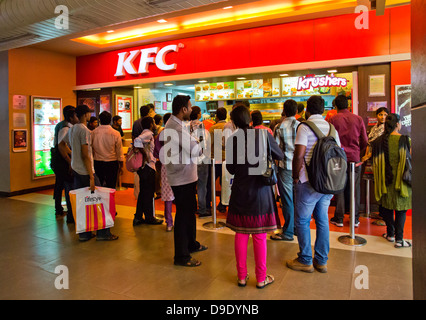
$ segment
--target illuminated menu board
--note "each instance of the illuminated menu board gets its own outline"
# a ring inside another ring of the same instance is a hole
[[[224,99],[235,99],[235,91],[234,82],[219,82],[217,83],[211,83],[199,84],[195,85],[195,100],[198,101],[221,100]]]
[[[33,164],[32,169],[32,175],[34,179],[55,175],[50,166],[50,150],[54,145],[54,138],[55,126],[61,121],[62,109],[62,101],[60,98],[40,97],[32,96],[31,99],[32,117],[31,121],[32,147],[32,160]]]

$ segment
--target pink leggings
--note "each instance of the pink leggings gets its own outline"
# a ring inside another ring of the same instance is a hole
[[[261,282],[265,281],[267,268],[266,267],[266,262],[267,250],[266,239],[267,233],[263,233],[261,234],[252,234],[253,244],[254,249],[255,267],[255,271],[257,282]],[[250,236],[249,234],[235,233],[235,247],[236,265],[237,269],[238,279],[244,280],[247,274],[247,251],[248,241]]]

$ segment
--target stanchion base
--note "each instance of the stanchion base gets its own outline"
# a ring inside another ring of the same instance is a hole
[[[358,236],[355,236],[353,239],[350,235],[346,235],[344,236],[340,236],[338,239],[338,241],[346,245],[355,246],[362,246],[366,244],[367,242],[365,239]]]
[[[162,219],[164,218],[164,215],[159,214],[155,214],[156,219],[157,218]]]
[[[211,229],[215,230],[224,228],[226,225],[225,223],[221,222],[216,222],[216,224],[215,224],[212,222],[208,222],[203,224],[203,227],[207,229]]]
[[[127,187],[117,187],[116,190],[119,191],[124,191],[128,189]]]

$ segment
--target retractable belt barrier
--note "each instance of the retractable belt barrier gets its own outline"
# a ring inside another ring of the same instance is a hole
[[[211,190],[212,210],[213,208],[212,217],[212,221],[203,224],[203,227],[207,229],[211,229],[215,230],[224,228],[226,226],[225,223],[221,222],[217,222],[217,218],[216,217],[217,213],[216,204],[216,189],[215,168],[215,160],[213,157],[212,161],[211,172]]]
[[[355,178],[355,167],[363,164],[361,162],[356,164],[355,162],[350,162],[350,172],[349,176],[350,190],[350,234],[348,235],[338,237],[338,241],[344,244],[354,246],[363,246],[368,242],[363,238],[355,235]]]

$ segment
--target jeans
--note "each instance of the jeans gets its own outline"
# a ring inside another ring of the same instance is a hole
[[[316,238],[314,246],[314,258],[318,264],[323,265],[327,264],[329,249],[329,231],[328,210],[332,196],[332,194],[322,194],[315,191],[308,182],[303,183],[299,183],[295,185],[295,224],[299,245],[298,262],[308,265],[312,265],[312,259],[311,237],[310,222],[312,214],[314,216],[316,227]]]
[[[90,187],[90,176],[88,175],[80,175],[74,171],[74,187],[75,189],[79,189],[85,187]],[[109,236],[111,234],[109,228],[98,230],[97,231],[97,237],[101,237],[100,238]],[[88,239],[92,238],[91,237],[92,232],[84,232],[79,234],[80,241],[81,240]],[[100,186],[100,183],[98,178],[94,173],[95,182],[95,186]]]
[[[210,165],[202,163],[203,164],[198,164],[197,168],[198,178],[197,186],[198,206],[198,213],[200,214],[204,214],[208,213],[206,205],[208,187],[207,186],[209,174]]]
[[[174,240],[175,252],[174,261],[178,263],[187,263],[191,258],[190,252],[197,250],[200,246],[200,243],[196,241],[196,218],[195,214],[197,205],[196,200],[196,187],[197,181],[189,184],[177,186],[172,186],[172,188],[175,198],[176,209],[174,231]]]
[[[150,221],[155,220],[155,215],[153,206],[155,187],[155,183],[156,171],[146,164],[145,166],[137,171],[140,181],[139,187],[140,189],[137,201],[136,211],[135,218],[141,220],[143,215],[145,216],[145,220]]]
[[[336,203],[336,209],[334,215],[335,220],[338,220],[338,222],[343,222],[344,218],[344,214],[350,210],[350,164],[348,161],[347,176],[347,181],[346,186],[343,193],[337,194],[335,195]],[[359,222],[360,193],[360,189],[361,171],[362,167],[360,166],[355,168],[355,220]]]
[[[283,235],[287,236],[292,238],[294,234],[294,191],[293,186],[292,171],[280,168],[279,168],[278,173],[278,188],[282,204],[282,208],[283,216],[285,221],[282,229]]]

